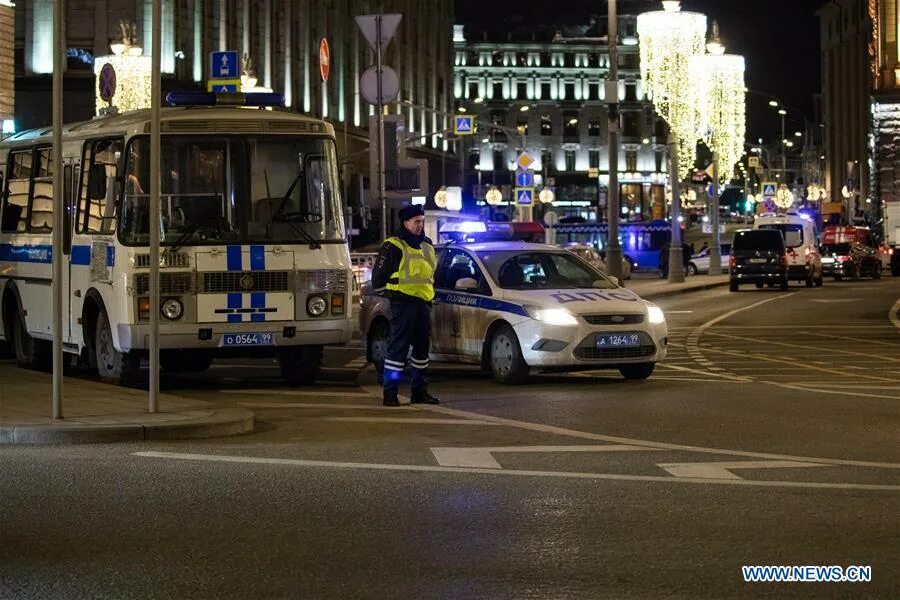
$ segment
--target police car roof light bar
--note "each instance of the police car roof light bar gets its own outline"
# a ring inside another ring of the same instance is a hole
[[[190,91],[173,91],[166,95],[166,101],[169,106],[236,106],[259,107],[283,107],[285,102],[284,94],[269,92],[233,93],[221,93]]]

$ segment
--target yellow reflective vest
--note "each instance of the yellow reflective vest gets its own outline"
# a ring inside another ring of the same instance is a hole
[[[385,289],[405,294],[428,302],[432,301],[435,295],[434,288],[434,275],[436,263],[435,256],[435,251],[432,245],[426,242],[422,243],[419,249],[414,248],[398,237],[390,237],[386,241],[398,247],[402,253],[402,258],[396,271],[390,275]]]

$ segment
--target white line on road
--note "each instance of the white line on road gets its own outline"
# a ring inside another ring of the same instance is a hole
[[[773,345],[791,348],[797,348],[818,353],[828,352],[831,353],[871,358],[871,353],[856,352],[848,350],[843,350],[835,348],[826,348],[810,345],[776,341],[716,332],[709,332],[708,335],[716,336],[722,338],[744,341],[755,342],[767,346]],[[897,359],[881,355],[879,358],[893,362],[900,362],[900,358]],[[797,360],[793,357],[775,357],[787,360]]]
[[[699,333],[703,333],[703,332],[716,324],[741,312],[752,309],[773,301],[787,298],[796,294],[798,292],[791,292],[793,293],[782,294],[751,304],[747,306],[735,309],[708,321],[698,327],[696,331]]]
[[[743,461],[739,462],[677,463],[661,463],[656,465],[677,477],[738,480],[743,479],[729,471],[733,469],[755,469],[823,467],[828,465],[815,463],[792,461]]]
[[[691,314],[695,311],[689,310],[667,310],[663,312],[668,315],[669,314]]]
[[[219,455],[210,455],[148,451],[132,453],[134,456],[175,460],[249,464],[281,465],[286,466],[387,471],[430,472],[500,475],[523,477],[536,477],[643,482],[710,484],[756,487],[800,488],[881,491],[900,491],[900,486],[844,483],[820,483],[810,482],[735,480],[729,479],[706,479],[610,474],[522,470],[485,469],[414,465],[324,461]]]
[[[393,407],[385,407],[381,405],[371,404],[350,404],[328,403],[299,403],[257,402],[239,402],[238,405],[246,408],[267,409],[321,409],[319,408],[332,409],[351,410],[366,409],[389,410],[408,409],[412,408],[411,406]]]
[[[540,446],[473,447],[469,448],[449,447],[435,447],[430,449],[438,463],[443,466],[458,467],[467,467],[493,469],[502,469],[501,465],[493,458],[492,453],[545,453],[568,452],[599,452],[658,451],[658,449],[629,445],[610,444],[606,445]]]
[[[721,378],[736,382],[740,382],[744,383],[749,382],[752,380],[745,377],[738,377],[722,373],[711,372],[664,363],[660,363],[656,366],[687,372],[718,378]]]
[[[788,383],[784,383],[771,381],[761,381],[761,383],[781,387],[787,389],[809,393],[825,394],[871,398],[897,400],[897,396],[893,396],[878,394],[870,394],[859,392],[854,392],[846,390],[838,390],[821,388],[804,387]]]
[[[400,417],[396,418],[386,417],[328,417],[324,420],[335,421],[350,422],[387,423],[418,424],[459,425],[497,426],[502,424],[475,418],[452,419],[438,418],[406,418]]]
[[[818,333],[810,332],[802,332],[802,334],[846,341],[855,341],[867,345],[882,345],[891,347],[900,350],[900,345],[896,342],[891,342],[844,336],[838,336]]]
[[[809,302],[824,303],[839,303],[854,302],[857,300],[854,298],[844,298],[840,299],[810,299]]]
[[[372,396],[364,392],[334,392],[306,390],[281,390],[249,389],[245,390],[237,389],[219,390],[219,393],[237,395],[252,395],[295,396],[330,397],[364,397],[368,398]]]

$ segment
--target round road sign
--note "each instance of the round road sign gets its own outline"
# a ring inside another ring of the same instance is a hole
[[[101,69],[98,78],[98,86],[100,98],[106,102],[110,102],[116,93],[117,81],[115,70],[111,63],[105,63]]]
[[[328,80],[330,72],[330,48],[327,39],[323,37],[320,41],[319,50],[319,60],[320,74],[323,82]]]
[[[399,78],[396,72],[391,68],[386,66],[382,66],[382,92],[380,102],[382,104],[387,104],[395,101],[399,95],[400,86]],[[364,71],[360,78],[360,90],[363,97],[368,103],[375,105],[379,104],[377,89],[378,83],[378,75],[376,66],[371,66]]]

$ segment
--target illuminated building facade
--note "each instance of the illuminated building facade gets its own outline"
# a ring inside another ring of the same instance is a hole
[[[0,0],[0,138],[6,133],[14,131],[14,116],[15,97],[14,74],[14,6],[10,0]]]
[[[502,186],[508,199],[517,155],[525,148],[536,161],[537,182],[554,188],[557,210],[562,214],[597,219],[596,206],[605,207],[609,170],[608,137],[608,105],[604,83],[609,71],[608,45],[591,39],[605,35],[606,16],[602,16],[589,27],[574,28],[560,32],[547,31],[508,32],[505,39],[490,39],[491,35],[470,34],[457,25],[454,36],[454,69],[453,92],[459,106],[478,117],[478,132],[467,145],[468,166],[476,170],[476,197],[483,198],[490,185]],[[621,129],[619,157],[620,198],[624,217],[635,220],[665,218],[664,186],[667,168],[664,128],[654,112],[641,81],[635,16],[620,15],[619,79],[618,94]],[[490,123],[507,129],[490,129]],[[598,217],[605,218],[605,208]]]

